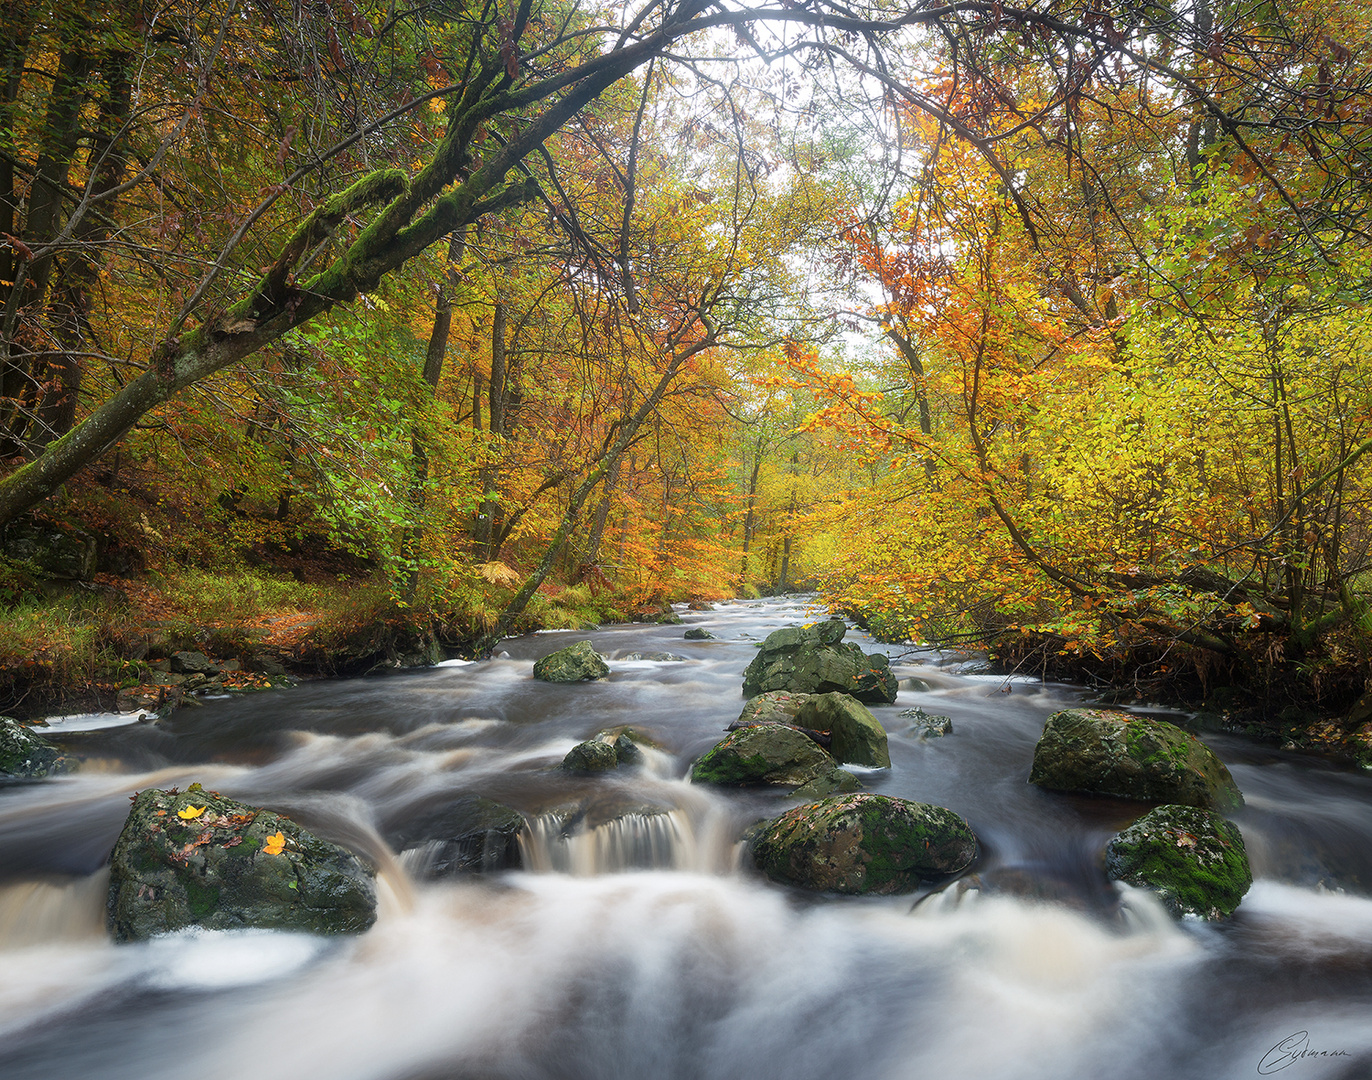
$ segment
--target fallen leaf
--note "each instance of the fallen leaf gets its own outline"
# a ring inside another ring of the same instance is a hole
[[[206,810],[206,806],[196,807],[188,805],[177,812],[177,816],[184,820],[190,820],[199,817]]]
[[[237,846],[241,844],[243,840],[243,836],[235,836],[221,845],[225,848],[229,848]]]
[[[267,838],[263,850],[265,854],[274,855],[281,854],[285,843],[285,838],[282,832],[279,831]]]

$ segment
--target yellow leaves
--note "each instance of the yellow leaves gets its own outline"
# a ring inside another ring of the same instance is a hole
[[[273,855],[278,855],[282,853],[285,845],[285,838],[283,832],[279,831],[274,834],[267,837],[262,850],[264,854]]]
[[[178,811],[177,815],[180,819],[188,821],[200,817],[208,807],[204,806],[198,807],[188,805]]]
[[[484,580],[493,585],[513,585],[522,580],[521,575],[506,564],[499,561],[481,563],[475,567],[477,574]]]

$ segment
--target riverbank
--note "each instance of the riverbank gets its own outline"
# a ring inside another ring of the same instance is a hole
[[[319,572],[301,580],[242,568],[220,573],[192,570],[135,578],[98,574],[89,582],[32,594],[11,605],[0,631],[0,713],[29,721],[56,714],[93,711],[163,713],[205,695],[248,693],[289,686],[303,680],[358,675],[430,665],[450,657],[472,657],[475,643],[494,621],[511,591],[508,583],[480,580],[463,596],[405,604],[381,580],[341,580]],[[664,601],[628,593],[549,585],[537,594],[514,628],[521,634],[543,629],[577,629],[622,622],[671,620],[671,607]]]

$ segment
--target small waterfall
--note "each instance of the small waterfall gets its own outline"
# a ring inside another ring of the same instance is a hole
[[[107,868],[85,877],[63,882],[38,880],[18,882],[0,887],[0,950],[64,941],[104,939],[105,933],[105,906],[109,885],[109,873]]]
[[[588,829],[583,822],[568,828],[565,817],[555,813],[534,817],[519,836],[524,869],[537,873],[562,873],[581,877],[635,870],[671,870],[714,874],[729,873],[737,867],[739,846],[709,813],[698,819],[683,809],[628,812]]]

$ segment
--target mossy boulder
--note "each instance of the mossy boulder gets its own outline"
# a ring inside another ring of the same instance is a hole
[[[72,770],[76,764],[75,760],[65,755],[56,747],[11,717],[0,717],[0,773],[27,778],[40,778]]]
[[[422,846],[426,849],[419,872],[429,878],[469,872],[490,872],[521,867],[523,861],[518,838],[525,825],[522,815],[502,803],[472,794],[466,794],[443,806],[409,820],[388,832],[387,839],[398,851]]]
[[[812,695],[782,690],[766,692],[752,698],[745,703],[738,719],[731,724],[728,730],[768,723],[795,724],[797,715]]]
[[[1227,917],[1234,911],[1251,885],[1252,877],[1241,833],[1233,823],[1209,811],[1189,806],[1167,805],[1157,807],[1115,836],[1104,853],[1109,878],[1154,890],[1165,907],[1175,916],[1190,914],[1211,920]]]
[[[922,881],[940,878],[966,870],[977,854],[977,839],[966,821],[947,808],[869,793],[841,795],[794,808],[754,829],[748,838],[754,865],[773,880],[813,890],[855,894],[888,894],[914,890]]]
[[[149,789],[138,794],[112,853],[106,924],[116,941],[134,941],[192,926],[214,929],[265,928],[328,934],[363,932],[376,918],[376,892],[372,873],[352,852],[316,837],[281,814],[231,800],[193,785],[188,791]]]
[[[642,751],[627,732],[614,733],[602,731],[592,739],[576,745],[564,758],[561,767],[568,772],[596,772],[609,771],[622,766],[640,765],[643,760]]]
[[[743,694],[750,698],[769,691],[784,690],[806,694],[837,692],[847,693],[864,702],[894,702],[898,684],[884,654],[865,655],[856,644],[841,642],[847,626],[840,620],[829,620],[812,626],[783,628],[769,635],[744,673]]]
[[[792,727],[778,724],[765,724],[737,730],[729,734],[694,764],[691,776],[692,782],[734,786],[755,785],[773,785],[797,788],[836,769],[835,760],[804,733]]]
[[[707,640],[714,639],[715,635],[706,629],[699,627],[695,627],[685,631],[684,638],[688,640]]]
[[[796,725],[829,733],[829,754],[841,763],[887,768],[891,766],[887,733],[871,711],[849,694],[835,692],[812,695],[801,705],[796,715]]]
[[[1050,715],[1035,749],[1029,782],[1052,790],[1107,795],[1121,798],[1210,808],[1225,811],[1243,806],[1243,798],[1226,767],[1198,738],[1165,721],[1096,709],[1069,709]]]
[[[533,673],[535,679],[557,683],[570,683],[603,679],[609,676],[609,668],[604,658],[596,652],[589,641],[581,641],[544,656],[535,662]]]

